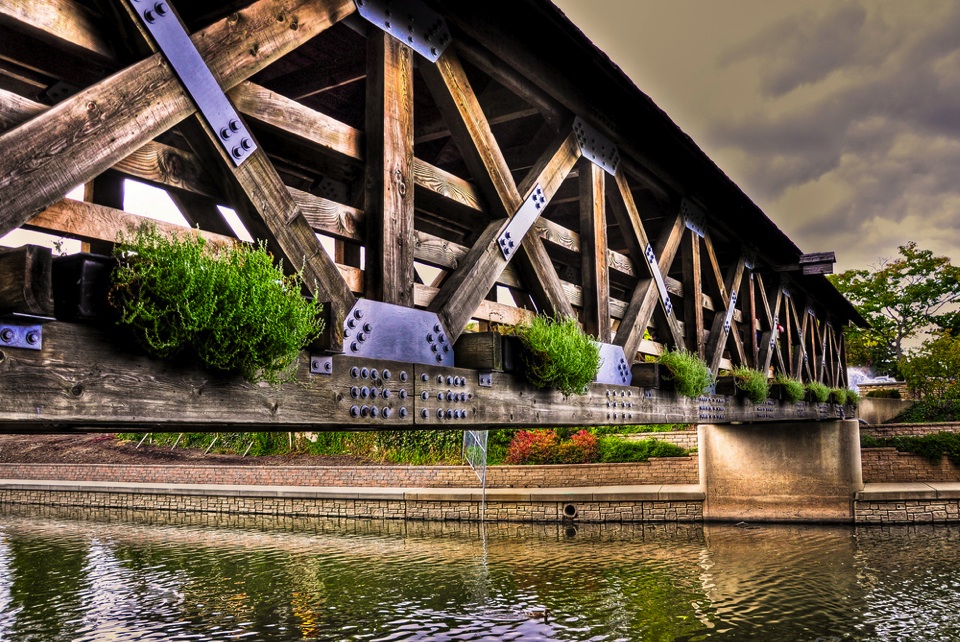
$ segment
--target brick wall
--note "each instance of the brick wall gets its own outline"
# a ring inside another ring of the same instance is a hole
[[[930,423],[928,424],[890,424],[867,426],[861,426],[860,431],[862,436],[870,436],[878,439],[902,436],[921,436],[943,432],[949,432],[953,433],[960,432],[960,423]]]
[[[477,521],[479,512],[479,501],[439,501],[400,499],[321,499],[260,496],[78,491],[52,490],[0,490],[0,506],[23,505],[75,507],[93,511],[128,510],[151,511],[167,511],[175,513],[210,513],[240,515],[268,515],[287,519],[299,517],[354,518],[441,521]],[[702,522],[702,501],[638,501],[587,502],[577,505],[577,514],[572,520],[563,516],[566,502],[546,501],[515,502],[499,501],[487,502],[485,518],[490,521],[515,522],[558,522],[563,521],[609,523],[642,522]]]
[[[687,450],[692,450],[698,448],[698,433],[696,429],[692,430],[666,432],[646,433],[635,433],[621,436],[629,441],[633,441],[647,439],[654,439],[671,443]]]
[[[338,467],[167,465],[137,466],[123,465],[51,464],[9,464],[0,464],[0,479],[20,479],[156,483],[341,487],[462,488],[478,487],[479,482],[470,467],[446,466],[372,466]],[[658,484],[699,484],[699,469],[697,456],[673,458],[655,458],[646,463],[537,466],[497,466],[488,468],[487,482],[488,488],[537,488]]]
[[[952,462],[945,456],[938,462],[933,462],[925,457],[911,453],[898,452],[895,448],[863,448],[861,454],[863,481],[867,483],[951,482],[960,480],[960,468]]]

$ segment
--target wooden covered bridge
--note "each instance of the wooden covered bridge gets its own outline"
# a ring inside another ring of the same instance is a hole
[[[23,228],[81,241],[88,252],[108,254],[117,235],[144,220],[124,210],[124,187],[130,179],[163,188],[198,233],[218,242],[237,234],[217,206],[232,207],[246,229],[289,266],[304,266],[304,281],[329,312],[328,335],[301,355],[297,382],[273,387],[150,358],[115,341],[115,331],[97,321],[95,290],[78,285],[76,301],[55,307],[51,293],[62,257],[26,244],[0,253],[0,429],[8,432],[106,430],[299,429],[590,425],[654,422],[722,423],[836,418],[852,408],[772,399],[760,404],[717,393],[690,401],[661,388],[643,365],[645,358],[679,346],[699,354],[715,372],[742,364],[836,387],[846,385],[842,326],[863,321],[823,276],[833,262],[830,253],[804,254],[678,127],[548,1],[472,2],[429,0],[0,0],[0,236]],[[520,323],[538,312],[573,316],[604,345],[599,380],[582,396],[534,389],[512,373],[495,326]],[[84,185],[82,201],[64,197]]]

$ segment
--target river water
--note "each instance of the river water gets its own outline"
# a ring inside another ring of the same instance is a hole
[[[960,526],[872,528],[763,525],[577,525],[464,524],[349,520],[319,520],[203,515],[181,518],[162,513],[76,511],[72,509],[3,507],[0,511],[0,641],[88,640],[560,640],[960,640]]]

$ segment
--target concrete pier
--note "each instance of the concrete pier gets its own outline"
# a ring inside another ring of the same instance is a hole
[[[698,428],[701,485],[705,496],[704,519],[718,521],[795,521],[854,522],[854,495],[863,488],[858,422],[853,419],[819,422],[791,422],[756,424],[702,425]]]

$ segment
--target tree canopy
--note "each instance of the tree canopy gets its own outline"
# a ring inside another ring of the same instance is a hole
[[[960,300],[960,267],[953,266],[948,257],[934,255],[932,251],[918,248],[914,241],[898,247],[899,255],[896,259],[882,259],[869,270],[851,270],[829,277],[837,289],[848,298],[872,327],[865,329],[850,329],[847,336],[848,361],[852,364],[872,366],[877,371],[896,372],[898,363],[904,353],[905,342],[929,331],[960,326],[960,316],[950,305]]]

